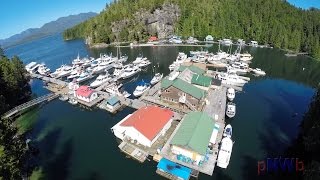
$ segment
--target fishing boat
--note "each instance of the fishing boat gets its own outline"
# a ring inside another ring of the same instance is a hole
[[[135,64],[139,64],[144,61],[148,59],[146,58],[141,55],[140,55],[131,63]]]
[[[155,75],[150,82],[151,85],[158,83],[160,80],[161,82],[162,77],[163,79],[163,74],[157,73]]]
[[[103,75],[99,75],[96,79],[96,80],[91,83],[90,86],[90,87],[94,88],[99,86],[107,82],[111,79],[107,73]]]
[[[136,65],[139,66],[137,67],[143,68],[151,64],[152,63],[148,60],[145,60],[140,63]]]
[[[140,96],[144,93],[150,89],[150,84],[146,83],[143,81],[141,82],[140,82],[134,91],[133,94],[135,97],[139,97]]]
[[[229,101],[233,101],[233,100],[235,97],[235,90],[232,88],[228,88],[227,91],[227,97]]]
[[[50,69],[49,68],[44,65],[46,64],[40,64],[38,67],[37,72],[41,75],[45,75],[45,76],[50,74]]]
[[[123,73],[121,74],[121,78],[124,79],[130,78],[131,77],[135,75],[141,71],[141,69],[139,67],[132,65],[130,66],[129,66],[125,68]]]
[[[224,130],[223,137],[227,137],[231,138],[232,134],[232,127],[229,123],[228,126],[227,124]]]
[[[236,104],[231,102],[228,102],[226,110],[226,114],[229,118],[233,118],[235,116],[236,112]]]
[[[251,71],[253,72],[257,75],[261,75],[262,76],[266,75],[265,71],[262,70],[258,68],[256,68]]]
[[[92,78],[92,75],[89,73],[85,71],[81,73],[79,77],[78,77],[76,81],[79,83],[83,82]]]
[[[78,101],[74,98],[70,98],[69,101],[70,104],[74,105],[78,104]]]
[[[231,156],[233,145],[232,139],[229,137],[224,137],[221,142],[220,150],[219,151],[217,161],[217,166],[221,168],[227,168],[229,164],[231,157]]]

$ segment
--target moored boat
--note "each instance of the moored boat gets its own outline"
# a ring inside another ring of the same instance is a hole
[[[233,145],[232,139],[229,137],[224,137],[221,142],[220,150],[219,151],[217,161],[217,166],[221,168],[227,168],[229,164],[231,157],[231,156]]]
[[[235,97],[235,90],[232,88],[228,88],[227,91],[227,97],[229,101],[233,101],[233,100]]]
[[[90,84],[90,87],[94,88],[99,86],[106,82],[107,82],[111,79],[108,74],[102,74],[104,75],[99,75],[96,79],[95,81]]]
[[[228,101],[226,110],[226,114],[229,118],[233,118],[235,116],[236,112],[236,104],[231,102],[229,102]]]
[[[231,138],[232,136],[232,127],[229,123],[228,126],[227,124],[224,130],[223,137],[227,137]]]
[[[157,73],[155,75],[150,82],[151,85],[158,83],[163,77],[163,74]]]
[[[265,71],[262,70],[258,68],[256,68],[251,71],[253,72],[257,75],[261,75],[262,76],[266,75]]]
[[[134,96],[137,97],[141,96],[141,95],[150,89],[150,85],[149,84],[144,82],[143,80],[142,82],[140,82],[133,93]]]

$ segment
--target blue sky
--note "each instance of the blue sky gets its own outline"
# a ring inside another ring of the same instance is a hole
[[[0,39],[6,38],[10,36],[21,32],[29,28],[35,28],[40,27],[44,24],[60,17],[67,16],[73,14],[77,14],[83,12],[100,12],[105,6],[105,4],[110,0],[1,0],[0,3],[1,8],[0,13]]]
[[[73,14],[77,14],[83,12],[100,12],[105,6],[106,2],[111,0],[1,0],[0,21],[0,39],[6,38],[10,36],[21,32],[29,28],[35,28],[40,27],[44,24],[60,17],[67,16]],[[291,3],[298,7],[307,8],[311,7],[315,7],[320,8],[320,0],[287,0]]]

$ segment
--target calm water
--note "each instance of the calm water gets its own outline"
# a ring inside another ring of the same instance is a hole
[[[319,82],[320,72],[316,70],[320,68],[318,63],[305,57],[286,58],[280,50],[253,48],[246,49],[255,57],[250,67],[260,67],[266,71],[267,77],[251,77],[251,81],[244,88],[243,92],[236,94],[237,114],[235,118],[228,120],[233,125],[233,140],[235,141],[231,161],[227,170],[216,168],[213,177],[200,174],[200,179],[257,179],[257,161],[269,157],[280,156],[297,134],[299,122],[306,111],[314,93],[314,88]],[[73,106],[65,102],[55,100],[38,108],[33,116],[37,120],[28,136],[39,141],[41,151],[39,161],[45,173],[47,179],[163,179],[155,173],[156,163],[148,162],[141,164],[124,156],[117,148],[118,142],[109,129],[128,114],[133,113],[134,109],[126,108],[115,116],[99,109],[87,109],[77,106]],[[17,55],[26,63],[36,60],[40,62],[45,62],[49,68],[54,69],[58,67],[63,63],[70,63],[77,55],[98,57],[101,52],[108,53],[113,52],[115,55],[116,49],[110,48],[95,50],[89,50],[81,40],[64,42],[59,34],[5,50],[8,56]],[[168,67],[175,58],[179,51],[189,52],[200,48],[164,47],[145,47],[141,48],[122,48],[122,52],[128,55],[131,62],[140,52],[152,61],[154,68],[150,67],[131,80],[123,82],[125,90],[132,92],[137,82],[143,79],[149,82],[154,72],[170,73]],[[42,81],[35,80],[31,83],[33,91],[36,95],[42,95],[48,92],[42,88]],[[212,46],[208,50],[215,52],[218,47]],[[297,112],[297,116],[292,115]]]

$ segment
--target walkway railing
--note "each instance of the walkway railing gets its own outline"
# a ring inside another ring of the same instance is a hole
[[[45,95],[29,101],[14,108],[5,113],[2,117],[3,118],[7,118],[23,110],[40,103],[45,101],[48,100],[48,101],[53,99],[59,96],[59,95],[52,93]]]

